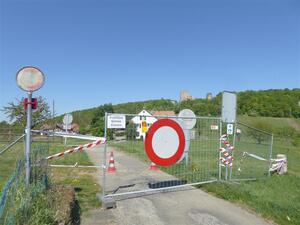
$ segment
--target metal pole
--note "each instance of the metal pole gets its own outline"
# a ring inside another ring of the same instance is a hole
[[[219,164],[218,163],[219,169],[219,182],[221,179],[221,169],[222,171],[221,161],[219,160],[221,157],[221,153],[219,150],[219,156],[218,160]],[[219,147],[220,149],[222,146],[221,138],[222,134],[222,122],[220,118],[220,125],[219,123],[220,128]]]
[[[270,162],[269,167],[268,176],[271,176],[271,173],[270,168],[272,167],[272,163],[271,159],[272,159],[273,145],[274,137],[272,133],[271,137],[271,141],[270,152],[269,158]]]
[[[25,163],[26,171],[26,175],[25,177],[26,179],[25,184],[26,182],[26,187],[28,187],[30,183],[30,160],[31,142],[31,132],[32,108],[31,102],[32,100],[32,92],[28,92],[28,103],[30,104],[27,104],[27,125],[25,130],[26,138],[25,154],[26,164]]]
[[[107,168],[106,164],[107,148],[107,112],[105,112],[105,124],[104,137],[106,140],[105,144],[104,145],[103,157],[102,166],[102,199],[106,198],[105,197],[106,181],[106,168]]]
[[[234,130],[233,143],[233,147],[235,147],[236,139],[237,124],[235,121],[234,126]],[[230,181],[232,177],[232,167],[234,166],[230,166],[230,170],[229,179]],[[234,150],[231,155],[234,156]]]
[[[66,146],[67,142],[67,137],[65,137],[64,143]],[[67,133],[68,132],[67,127],[69,125],[65,124],[66,127],[65,132]]]

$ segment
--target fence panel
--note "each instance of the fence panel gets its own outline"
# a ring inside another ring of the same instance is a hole
[[[49,145],[47,139],[36,141],[37,136],[32,136],[32,146],[30,158],[31,164],[31,178],[30,187],[25,188],[25,166],[24,139],[22,139],[2,154],[0,156],[1,169],[0,174],[0,224],[12,225],[15,224],[24,224],[30,215],[31,204],[39,193],[43,191],[48,185],[48,167],[47,162],[45,159],[49,152]],[[2,148],[19,136],[22,135],[22,131],[15,132],[11,129],[7,130],[1,130],[0,135],[1,139],[0,144]]]
[[[180,159],[177,163],[167,167],[159,166],[157,171],[149,170],[151,163],[145,151],[144,143],[145,133],[143,133],[141,123],[136,121],[146,120],[148,129],[155,121],[163,118],[167,118],[177,120],[183,120],[184,118],[175,117],[149,116],[143,116],[144,118],[138,115],[126,115],[126,129],[107,129],[107,136],[112,138],[107,145],[107,150],[104,157],[109,160],[111,152],[114,152],[117,169],[116,175],[107,173],[104,186],[106,195],[111,196],[116,196],[136,193],[137,192],[145,192],[171,188],[201,183],[212,182],[217,180],[219,176],[219,150],[220,144],[220,118],[196,117],[196,125],[192,130],[185,129],[184,132],[190,136],[190,140],[186,140],[186,144],[189,145],[187,157]],[[219,128],[217,129],[212,129],[212,126]]]
[[[245,124],[241,123],[236,123],[236,129],[234,157],[235,158],[232,169],[231,175],[231,179],[255,179],[264,178],[269,175],[270,160],[272,152],[272,146],[273,138],[272,134],[266,132],[249,126]]]

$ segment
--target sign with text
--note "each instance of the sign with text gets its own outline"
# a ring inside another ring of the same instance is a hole
[[[218,130],[219,129],[218,125],[211,125],[211,130]]]
[[[109,115],[108,118],[107,123],[107,127],[111,129],[125,129],[126,127],[126,119],[125,115]]]

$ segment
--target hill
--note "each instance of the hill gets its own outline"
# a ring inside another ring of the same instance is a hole
[[[298,105],[300,101],[300,89],[270,89],[272,90],[250,91],[237,92],[238,106],[237,111],[240,119],[245,122],[251,124],[273,131],[275,130],[277,134],[281,133],[279,127],[290,126],[293,130],[300,131],[300,123],[298,118],[300,118],[300,106]],[[108,104],[103,105],[93,108],[71,112],[74,118],[74,122],[79,124],[81,128],[81,133],[85,133],[90,132],[93,127],[98,129],[97,126],[102,126],[98,120],[102,120],[105,111],[120,113],[135,114],[139,112],[143,109],[158,111],[165,110],[171,110],[177,113],[182,109],[187,108],[191,109],[199,116],[219,116],[221,113],[221,99],[222,93],[220,93],[210,100],[202,98],[180,102],[168,99],[149,100],[145,101],[123,103],[114,105]],[[63,115],[61,115],[46,123],[54,123],[61,122]],[[251,119],[254,117],[269,117],[269,119]],[[287,132],[288,129],[285,130],[281,128],[282,133]],[[291,118],[289,119],[280,119],[278,118]],[[272,130],[269,126],[272,125]]]

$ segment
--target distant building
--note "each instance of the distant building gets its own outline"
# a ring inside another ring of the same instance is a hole
[[[50,131],[61,132],[65,132],[66,130],[66,128],[64,124],[62,124],[58,123],[54,125],[44,124],[42,125],[40,129],[43,131]],[[67,129],[68,132],[73,133],[78,133],[79,129],[79,125],[75,123],[74,123],[70,125]]]
[[[137,134],[136,139],[141,139],[142,137],[144,141],[146,134],[146,132],[143,132],[142,126],[142,122],[146,122],[147,128],[147,130],[151,127],[153,123],[155,123],[158,119],[168,117],[173,117],[175,116],[175,112],[171,111],[152,111],[148,112],[148,111],[144,109],[136,116],[131,119],[131,120],[135,125]]]
[[[151,114],[155,117],[172,117],[176,116],[175,112],[173,111],[150,111]]]
[[[137,134],[136,139],[141,139],[142,137],[144,141],[146,134],[145,132],[142,132],[142,122],[145,121],[147,125],[147,128],[149,128],[153,123],[157,121],[157,120],[151,113],[144,109],[136,116],[131,119],[131,120],[135,125]]]
[[[180,102],[190,100],[196,99],[194,97],[190,95],[188,91],[181,91],[180,94]]]
[[[206,98],[208,101],[211,101],[213,97],[212,93],[207,93]]]

